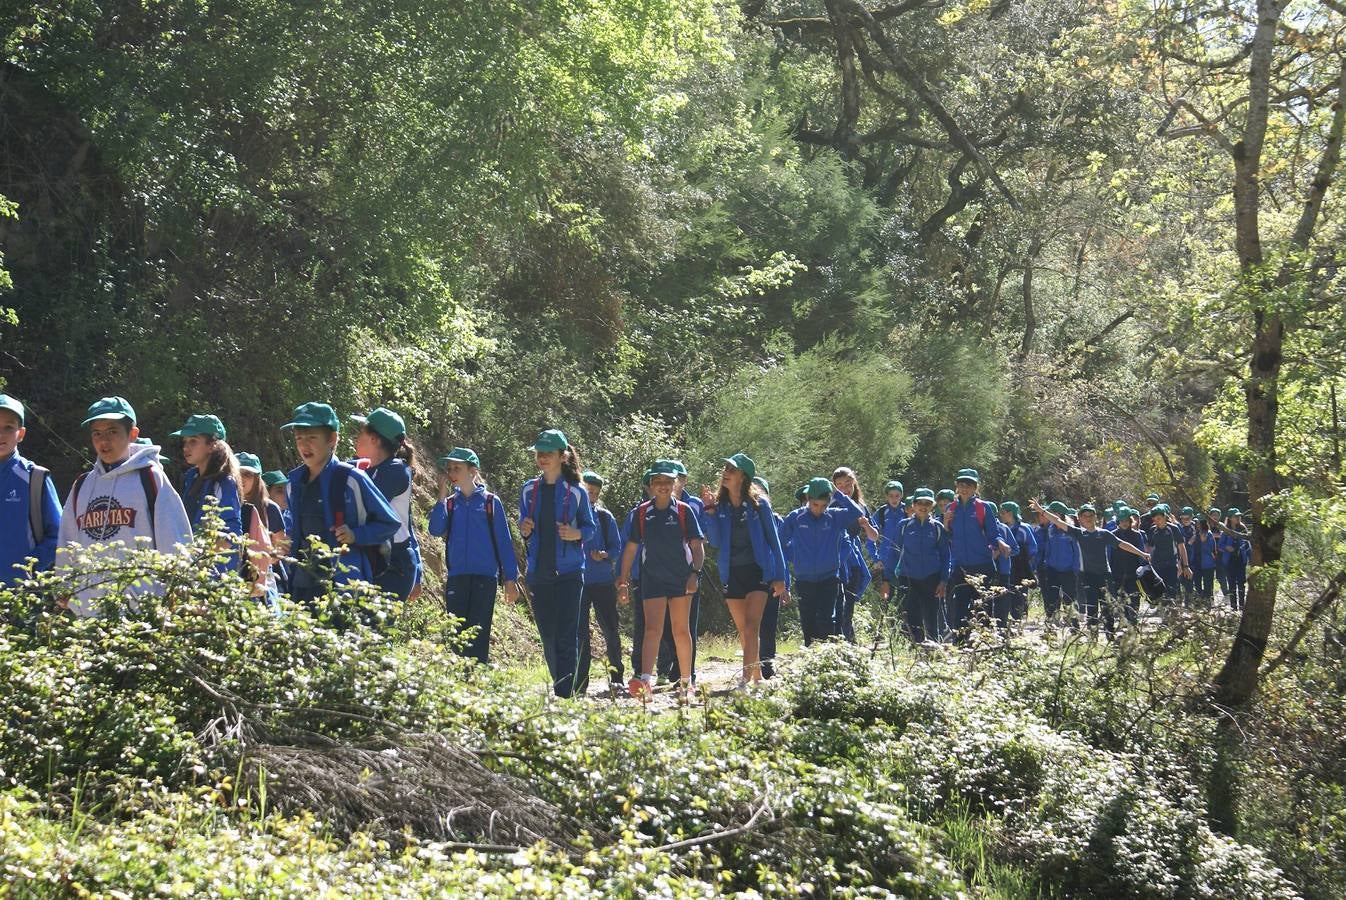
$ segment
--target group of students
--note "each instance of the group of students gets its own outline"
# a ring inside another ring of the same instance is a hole
[[[1117,500],[1105,520],[1093,506],[1029,503],[1037,525],[1023,521],[1019,504],[984,501],[976,469],[959,470],[952,490],[918,489],[908,498],[900,481],[885,483],[883,504],[870,511],[853,470],[843,466],[798,488],[788,514],[773,511],[769,484],[743,452],[724,458],[717,488],[690,494],[687,469],[679,460],[657,459],[643,475],[646,496],[618,521],[602,502],[604,478],[586,469],[563,432],[549,428],[530,446],[539,473],[520,488],[515,519],[526,547],[523,577],[556,695],[588,691],[591,618],[603,633],[610,690],[626,680],[617,606],[633,604],[630,694],[647,697],[658,675],[677,681],[680,700],[693,691],[697,628],[706,543],[716,549],[717,574],[741,643],[743,689],[773,674],[779,607],[797,599],[805,645],[834,637],[855,641],[854,608],[873,580],[915,643],[958,638],[979,615],[1005,625],[1026,615],[1029,587],[1039,587],[1049,620],[1075,611],[1114,632],[1114,607],[1136,622],[1141,593],[1191,603],[1212,600],[1215,581],[1237,609],[1246,594],[1249,537],[1238,510],[1173,513],[1152,494],[1140,512]],[[21,456],[26,409],[13,397],[0,394],[0,491],[7,513],[0,522],[0,576],[7,585],[55,564],[60,548],[96,545],[117,558],[139,544],[167,551],[190,542],[211,516],[220,541],[218,571],[243,576],[258,599],[276,608],[281,593],[309,606],[331,587],[363,580],[403,602],[418,595],[423,571],[410,504],[416,454],[400,415],[384,407],[356,417],[355,460],[337,459],[341,420],[326,403],[303,403],[285,424],[301,464],[290,471],[264,471],[257,455],[232,451],[224,424],[215,414],[192,415],[176,433],[186,466],[180,493],[166,477],[160,447],[139,433],[135,411],[124,397],[105,397],[92,404],[84,421],[97,461],[76,479],[62,505],[48,471]],[[498,589],[511,604],[519,597],[521,573],[504,502],[487,488],[476,452],[457,447],[439,460],[439,496],[430,514],[429,533],[445,543],[445,609],[465,629],[462,653],[486,663]],[[74,594],[67,606],[77,615],[97,615],[101,588],[93,582]]]
[[[140,434],[135,410],[124,397],[104,397],[91,404],[84,421],[96,459],[91,468],[77,477],[62,505],[49,471],[22,457],[17,448],[26,434],[24,405],[8,395],[0,397],[0,486],[7,501],[0,531],[0,577],[6,585],[24,579],[30,563],[37,571],[52,568],[62,550],[97,545],[106,557],[117,559],[142,546],[166,552],[190,543],[194,535],[211,526],[219,536],[217,572],[244,577],[255,597],[275,609],[281,592],[311,604],[331,585],[364,580],[405,601],[421,582],[421,560],[411,520],[412,447],[400,416],[384,408],[351,419],[359,426],[354,463],[335,458],[341,422],[329,405],[304,403],[282,428],[292,433],[302,464],[289,472],[264,471],[258,455],[231,450],[224,423],[214,414],[193,415],[169,437],[179,439],[185,468],[180,491],[167,478],[160,446]],[[77,616],[96,616],[106,589],[94,579],[61,602]]]

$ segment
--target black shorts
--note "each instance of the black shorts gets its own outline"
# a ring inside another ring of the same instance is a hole
[[[742,599],[754,592],[763,592],[770,593],[768,585],[766,585],[761,567],[754,563],[731,566],[728,582],[725,586],[725,597],[729,599]]]

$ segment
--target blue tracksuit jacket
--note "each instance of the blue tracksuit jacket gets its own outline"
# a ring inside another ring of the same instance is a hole
[[[339,466],[347,470],[343,512],[344,522],[355,535],[355,545],[341,554],[340,563],[333,574],[333,584],[341,584],[354,580],[371,581],[373,572],[369,553],[377,550],[392,539],[402,525],[396,513],[365,472],[333,458],[319,474],[319,489],[324,518],[328,531],[322,536],[325,543],[334,550],[340,546],[332,532],[336,522],[336,515],[329,502],[331,478]],[[300,466],[289,472],[288,507],[295,512],[302,508],[302,497],[309,478],[308,466]],[[300,534],[301,516],[296,513],[290,521],[289,534],[295,554],[306,546]]]
[[[0,585],[12,584],[24,576],[14,567],[24,565],[29,557],[36,558],[38,571],[52,569],[58,542],[62,507],[51,477],[46,477],[41,500],[42,508],[42,533],[34,537],[30,514],[30,485],[33,463],[16,451],[5,460],[0,461],[0,497],[5,513],[0,519]]]

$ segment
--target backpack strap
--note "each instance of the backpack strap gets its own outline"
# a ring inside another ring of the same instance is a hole
[[[34,548],[43,540],[45,532],[45,521],[43,505],[44,491],[47,479],[51,476],[49,470],[35,464],[31,468],[29,480],[29,522],[33,537]]]
[[[333,469],[329,483],[328,498],[331,511],[333,528],[339,528],[345,525],[345,492],[349,476],[349,468],[343,464],[339,463]]]
[[[137,470],[145,496],[147,508],[147,515],[150,528],[150,534],[153,546],[157,549],[157,535],[155,524],[156,507],[159,490],[159,486],[152,470],[153,466],[146,466]]]
[[[445,543],[445,571],[448,572],[451,566],[450,555],[452,528],[453,530],[454,506],[454,499],[455,495],[451,494],[445,500],[446,511],[447,515],[446,528],[444,539]]]
[[[684,543],[688,540],[687,522],[686,515],[688,505],[680,500],[676,500],[677,505],[678,517],[680,529]]]
[[[652,505],[653,500],[647,500],[638,507],[636,519],[638,527],[638,533],[643,544],[645,534],[645,515]]]
[[[498,540],[494,529],[496,496],[488,491],[484,491],[485,511],[489,534],[497,569],[497,578],[503,578],[503,568]]]

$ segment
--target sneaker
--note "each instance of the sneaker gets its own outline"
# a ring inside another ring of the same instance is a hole
[[[680,706],[694,705],[697,701],[697,693],[696,688],[689,683],[680,683],[677,690],[677,701]]]
[[[734,692],[739,693],[744,692],[750,689],[752,685],[751,681],[745,677],[740,676],[733,690]]]

